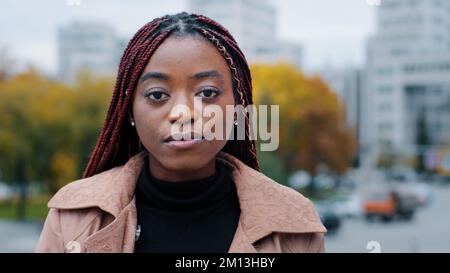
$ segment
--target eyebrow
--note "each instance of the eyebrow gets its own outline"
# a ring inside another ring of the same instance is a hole
[[[149,79],[167,80],[169,79],[169,76],[166,74],[159,72],[146,72],[148,73],[145,73],[140,77],[139,82],[141,83]]]
[[[214,70],[207,70],[209,71],[205,71],[199,72],[193,75],[194,78],[197,79],[212,78],[216,78],[223,79],[223,75],[218,71]]]

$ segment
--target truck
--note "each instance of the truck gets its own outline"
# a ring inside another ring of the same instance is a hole
[[[401,219],[408,220],[412,219],[416,210],[420,206],[420,202],[417,197],[417,196],[409,192],[398,189],[392,189],[383,191],[373,192],[368,195],[363,202],[363,212],[366,219],[370,221],[374,220],[378,218],[385,222],[389,222],[396,218]]]

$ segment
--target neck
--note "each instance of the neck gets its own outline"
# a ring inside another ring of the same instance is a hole
[[[214,175],[216,168],[216,162],[215,158],[209,162],[204,166],[198,169],[192,170],[178,170],[168,169],[161,165],[157,160],[153,159],[149,156],[147,164],[149,164],[149,168],[151,173],[154,178],[165,181],[170,182],[180,182],[197,180],[206,178]]]

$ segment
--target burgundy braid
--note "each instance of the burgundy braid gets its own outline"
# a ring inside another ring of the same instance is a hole
[[[244,108],[252,102],[252,90],[250,70],[244,56],[233,37],[223,26],[203,15],[181,13],[173,16],[167,15],[153,20],[142,27],[129,42],[122,56],[110,105],[101,132],[84,173],[83,177],[89,177],[101,172],[126,163],[130,157],[139,152],[137,145],[140,141],[135,128],[130,125],[126,117],[129,109],[130,101],[137,86],[137,82],[145,67],[154,52],[162,42],[174,32],[194,34],[185,29],[189,27],[210,41],[217,47],[229,65],[233,78],[234,94],[236,99]],[[245,118],[246,137],[245,141],[229,140],[223,150],[233,155],[252,168],[259,170],[259,166],[256,154],[255,142],[249,138],[249,123],[248,116],[244,114]]]

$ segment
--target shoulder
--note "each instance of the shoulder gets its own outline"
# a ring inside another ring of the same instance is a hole
[[[231,167],[233,173],[233,177],[241,200],[245,202],[248,201],[253,203],[252,206],[260,206],[280,214],[295,212],[299,213],[303,212],[310,215],[312,220],[316,220],[315,208],[312,202],[298,191],[294,189],[281,184],[275,181],[261,172],[254,169],[244,164],[236,158],[228,154],[223,153],[219,156],[223,161]]]
[[[313,203],[313,202],[298,191],[294,189],[278,183],[270,178],[261,173],[255,174],[259,183],[259,188],[252,189],[257,193],[252,205],[260,207],[259,213],[266,212],[263,214],[270,216],[270,221],[274,231],[281,231],[284,233],[324,233],[326,230],[322,223]]]
[[[98,230],[110,220],[110,216],[101,209],[102,203],[102,192],[104,188],[103,182],[114,176],[117,170],[112,169],[90,177],[74,181],[61,188],[48,202],[49,212],[45,221],[38,243],[36,250],[38,252],[63,252],[70,251],[71,247],[70,242],[82,241],[94,232]]]
[[[261,174],[265,178],[260,178],[265,181],[267,189],[264,192],[271,192],[271,196],[266,202],[274,204],[268,207],[278,206],[278,209],[273,209],[277,215],[272,217],[271,222],[277,221],[273,225],[273,231],[270,236],[280,248],[280,252],[287,253],[316,253],[325,252],[325,244],[324,240],[326,229],[323,225],[313,203],[307,198],[299,192],[286,186],[280,184]]]
[[[134,194],[134,190],[136,182],[142,168],[145,156],[145,152],[141,152],[133,156],[123,165],[115,167],[97,174],[93,176],[75,181],[68,184],[59,190],[52,198],[47,205],[51,208],[68,209],[94,207],[99,207],[114,215],[115,215],[125,206],[130,202]]]
[[[231,167],[234,181],[236,186],[241,208],[241,218],[250,240],[255,241],[274,232],[283,233],[303,234],[308,233],[323,233],[327,231],[322,224],[313,204],[310,200],[294,189],[287,187],[276,182],[262,173],[249,167],[234,157],[228,154],[222,153],[219,158]],[[298,238],[304,238],[302,235]]]
[[[92,207],[98,207],[104,198],[111,190],[112,183],[110,183],[120,172],[122,167],[115,167],[115,168],[108,170],[90,177],[77,180],[69,183],[63,187],[52,197],[48,203],[48,208],[67,209],[72,209]]]

